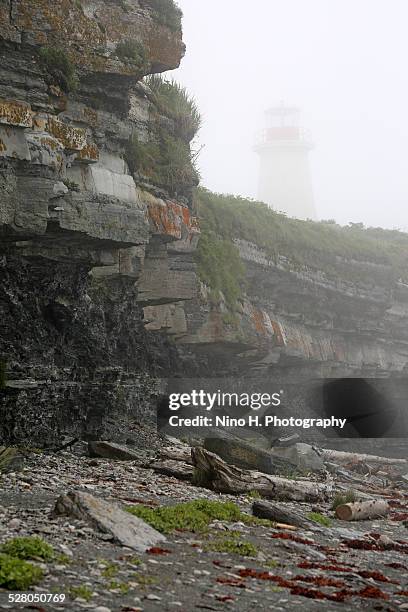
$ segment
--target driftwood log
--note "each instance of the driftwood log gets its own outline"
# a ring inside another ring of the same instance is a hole
[[[164,447],[159,450],[158,457],[161,460],[170,460],[188,463],[188,464],[192,465],[191,447],[186,445],[187,446],[178,446]]]
[[[306,518],[299,513],[291,509],[287,508],[285,504],[278,504],[262,500],[253,501],[252,512],[255,517],[267,519],[272,521],[285,523],[297,527],[304,529],[320,530],[316,523]]]
[[[263,497],[285,501],[305,501],[309,502],[328,501],[332,495],[333,487],[332,483],[324,484],[304,479],[292,480],[255,471],[244,470],[228,464],[215,454],[201,447],[192,448],[192,457],[196,472],[195,477],[202,485],[222,493],[239,494],[251,491],[258,491]]]
[[[349,521],[353,521],[383,517],[387,515],[389,510],[389,507],[387,502],[383,500],[372,500],[360,502],[350,503],[340,505],[335,509],[336,517],[342,520]]]
[[[268,474],[279,474],[279,472],[292,472],[296,470],[296,466],[292,463],[280,457],[272,457],[270,452],[255,446],[232,436],[209,437],[205,438],[203,446],[206,450],[216,454],[229,464],[245,469],[256,470]]]
[[[351,463],[359,463],[361,462],[370,464],[377,463],[384,465],[404,465],[408,462],[404,459],[384,457],[367,454],[363,454],[327,449],[321,449],[321,457],[326,461],[342,464]]]
[[[194,474],[194,469],[192,465],[178,460],[169,459],[167,460],[157,460],[150,463],[145,466],[153,470],[156,472],[163,475],[173,477],[183,481],[192,481]]]

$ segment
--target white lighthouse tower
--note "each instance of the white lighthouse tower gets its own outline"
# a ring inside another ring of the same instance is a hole
[[[282,105],[265,111],[267,126],[262,132],[254,150],[260,155],[260,168],[258,192],[258,199],[266,203],[275,209],[284,212],[289,216],[305,219],[316,219],[316,215],[309,162],[309,152],[313,147],[300,125],[300,112],[298,108]]]

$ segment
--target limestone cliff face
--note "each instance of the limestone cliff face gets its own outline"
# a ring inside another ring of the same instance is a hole
[[[9,442],[31,439],[32,443],[53,443],[62,433],[112,437],[126,422],[151,418],[151,408],[160,389],[160,375],[178,368],[173,349],[164,336],[146,331],[143,310],[157,304],[176,304],[194,297],[197,285],[191,254],[197,241],[198,227],[187,198],[130,172],[125,158],[130,138],[149,141],[153,123],[163,122],[171,132],[173,122],[158,109],[151,91],[140,81],[144,75],[177,67],[184,53],[177,11],[166,21],[149,0],[57,0],[51,3],[44,0],[0,0],[0,360],[7,379],[0,391],[0,438]]]
[[[406,324],[408,313],[408,285],[401,281],[394,282],[390,271],[390,281],[381,286],[372,282],[373,268],[380,267],[373,263],[347,262],[349,269],[355,268],[361,277],[359,282],[340,278],[333,280],[324,273],[323,261],[321,271],[292,266],[284,256],[273,262],[262,249],[247,241],[236,239],[235,243],[245,266],[246,290],[233,322],[222,299],[212,304],[204,285],[200,294],[191,304],[186,305],[190,323],[185,342],[195,345],[217,343],[226,347],[235,346],[244,369],[278,372],[303,369],[317,376],[406,376],[408,369],[408,332]]]
[[[370,438],[359,442],[361,448],[377,451],[382,448],[405,455],[408,435],[408,414],[406,408],[408,400],[408,285],[395,277],[392,270],[375,270],[376,264],[365,262],[347,261],[349,275],[334,280],[324,272],[326,267],[323,261],[321,270],[295,266],[284,257],[273,260],[256,245],[243,240],[235,239],[245,271],[245,290],[233,316],[222,296],[217,300],[203,283],[198,296],[184,305],[187,328],[180,341],[202,365],[203,376],[216,379],[227,391],[256,392],[283,390],[283,406],[273,413],[280,417],[294,416],[315,417],[338,415],[349,418],[358,415],[362,438]],[[336,437],[338,432],[323,432],[315,429],[298,431],[302,439],[321,443],[325,436]],[[177,320],[170,321],[163,316],[173,334],[179,329]],[[350,425],[342,433],[343,437],[355,438],[355,430]],[[157,327],[160,317],[169,307],[156,305]],[[382,285],[372,282],[376,275],[386,279]],[[344,440],[338,440],[339,448],[346,448]],[[275,431],[263,433],[274,437]],[[350,448],[355,447],[355,442],[350,441]]]

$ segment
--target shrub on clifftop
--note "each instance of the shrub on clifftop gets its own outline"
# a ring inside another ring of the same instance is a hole
[[[78,88],[79,82],[73,65],[64,50],[59,48],[46,47],[42,47],[39,52],[40,61],[45,68],[52,83],[58,85],[67,93],[74,91]]]
[[[266,204],[237,196],[217,194],[205,189],[198,189],[197,198],[202,235],[216,234],[220,239],[232,241],[236,239],[245,240],[259,246],[274,263],[282,263],[282,258],[291,269],[303,272],[307,269],[325,273],[328,278],[371,286],[389,286],[401,277],[404,282],[408,282],[408,234],[397,230],[390,230],[379,228],[366,228],[361,224],[338,225],[332,222],[322,222],[307,221],[291,218],[270,208]]]
[[[142,0],[142,5],[143,5],[152,9],[154,17],[158,23],[167,27],[173,31],[181,31],[182,11],[173,0]]]
[[[145,79],[145,82],[152,91],[154,95],[159,111],[170,118],[174,121],[177,134],[188,142],[192,140],[199,130],[202,123],[202,118],[194,98],[188,93],[186,89],[173,80],[168,80],[159,75],[151,75]]]

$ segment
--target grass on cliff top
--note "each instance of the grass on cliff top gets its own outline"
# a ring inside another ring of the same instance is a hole
[[[79,85],[79,81],[75,71],[75,68],[64,49],[53,47],[48,47],[44,46],[39,51],[39,57],[41,62],[46,70],[48,75],[53,83],[58,85],[67,93],[76,91]]]
[[[127,507],[126,510],[132,514],[144,520],[158,531],[162,533],[170,533],[176,530],[189,531],[197,533],[202,533],[207,531],[210,523],[214,520],[219,520],[229,522],[235,522],[240,521],[247,524],[251,524],[271,526],[271,522],[258,519],[242,512],[236,504],[232,502],[220,502],[203,499],[169,506],[163,506],[153,509],[149,507],[141,505]]]
[[[183,13],[174,0],[142,0],[142,5],[150,8],[153,12],[153,16],[158,23],[167,27],[171,30],[175,32],[181,31]]]
[[[154,185],[165,188],[171,196],[189,196],[193,186],[198,184],[199,177],[192,158],[189,145],[184,141],[163,131],[157,135],[157,140],[144,143],[139,140],[136,134],[132,135],[128,142],[125,153],[125,157],[131,173],[139,173],[146,177]]]
[[[366,228],[361,224],[350,224],[346,226],[340,226],[331,221],[316,222],[299,220],[290,218],[269,208],[266,204],[235,196],[216,194],[202,188],[197,191],[197,207],[204,239],[198,249],[197,260],[201,279],[212,287],[218,286],[220,271],[215,272],[217,267],[226,265],[222,258],[209,262],[207,241],[214,242],[215,236],[231,245],[234,238],[244,239],[255,244],[266,251],[269,257],[277,263],[279,256],[287,258],[293,268],[300,270],[305,267],[325,272],[328,277],[359,282],[374,286],[378,284],[388,286],[397,279],[408,280],[408,234],[395,230],[388,230],[380,228]],[[237,272],[234,283],[239,285],[241,273]],[[367,270],[367,263],[380,265]]]
[[[242,297],[242,293],[245,286],[245,269],[239,254],[238,250],[230,239],[222,237],[216,232],[207,229],[202,232],[195,256],[197,266],[197,270],[200,280],[211,289],[211,297],[215,302],[220,298],[221,292],[225,300],[229,310],[234,311],[238,300]]]
[[[188,142],[192,140],[199,130],[202,124],[202,118],[195,100],[188,92],[185,88],[172,79],[167,79],[160,75],[151,75],[145,78],[145,83],[153,92],[159,111],[170,118],[175,122],[176,131],[179,136]]]

